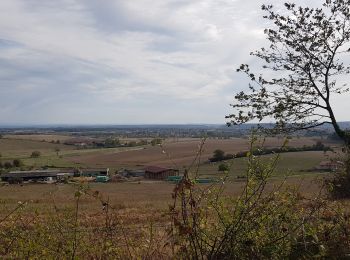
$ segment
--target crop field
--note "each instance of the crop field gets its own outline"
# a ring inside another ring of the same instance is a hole
[[[193,161],[201,143],[201,139],[182,139],[176,140],[170,139],[166,140],[163,146],[152,146],[97,149],[78,149],[72,146],[39,141],[42,136],[36,140],[6,138],[0,139],[0,151],[2,155],[1,160],[4,161],[19,158],[24,162],[25,166],[41,167],[47,165],[55,167],[110,167],[112,172],[123,167],[134,168],[141,168],[145,165],[156,165],[174,167],[181,169],[187,168]],[[117,208],[138,208],[136,210],[156,208],[166,208],[171,201],[171,193],[175,184],[160,182],[144,182],[139,183],[122,183],[90,184],[92,189],[99,190],[114,203]],[[74,187],[67,185],[39,185],[27,184],[22,186],[14,185],[0,187],[0,197],[3,203],[9,207],[24,199],[30,201],[31,208],[47,208],[51,206],[53,201],[61,207],[74,204]],[[308,192],[315,190],[319,187],[310,180],[324,176],[316,172],[307,172],[322,161],[335,155],[329,152],[295,152],[281,154],[275,174],[277,180],[288,175],[289,182],[294,183],[305,180],[313,188],[304,190]],[[205,142],[198,167],[200,177],[225,177],[226,174],[217,172],[219,163],[209,163],[208,159],[215,149],[220,149],[228,153],[234,153],[249,150],[249,139],[236,138],[225,140],[209,139]],[[247,165],[247,158],[238,158],[224,162],[230,165],[230,170],[227,174],[229,181],[225,184],[227,193],[234,195],[240,191],[242,184],[237,177],[243,175]],[[295,138],[289,141],[288,145],[296,147],[306,145],[314,145],[317,139],[310,138]],[[264,147],[280,147],[285,140],[276,138],[266,138]],[[100,209],[97,201],[87,199],[82,201],[83,208],[90,209]],[[30,153],[35,150],[41,151],[42,155],[38,158],[31,158]],[[270,155],[261,157],[267,161],[272,157]],[[195,172],[197,164],[190,169]]]
[[[28,135],[32,140],[26,139],[22,139],[6,138],[0,139],[0,151],[2,161],[17,159],[21,159],[26,166],[43,167],[41,166],[62,167],[109,167],[113,171],[122,168],[142,168],[147,165],[153,165],[171,167],[175,167],[179,169],[188,168],[193,162],[200,148],[201,140],[188,138],[184,139],[166,139],[162,146],[150,146],[109,148],[97,149],[78,149],[74,146],[33,140],[34,138],[40,140],[43,136]],[[219,163],[208,163],[208,158],[212,156],[214,150],[219,149],[223,150],[226,154],[234,154],[241,151],[245,151],[249,150],[249,140],[242,138],[235,138],[222,140],[218,139],[207,139],[200,155],[200,171],[203,176],[212,175],[218,175],[217,171]],[[295,152],[291,153],[281,154],[279,166],[278,170],[284,174],[291,170],[293,174],[302,174],[316,166],[322,161],[335,156],[332,152],[325,153],[321,152]],[[246,164],[246,158],[241,158],[225,162],[231,165],[231,175],[236,176],[243,174]],[[300,137],[289,140],[288,145],[292,147],[300,147],[304,145],[312,146],[319,139]],[[264,147],[280,147],[284,144],[284,139],[276,138],[267,138],[264,143]],[[30,158],[32,151],[40,151],[42,155],[38,158]],[[326,145],[330,145],[334,148],[334,144],[323,141]],[[60,138],[58,134],[55,138]],[[272,156],[265,156],[264,157],[269,158]]]
[[[126,167],[142,167],[146,165],[156,165],[181,168],[189,166],[195,158],[200,146],[201,140],[197,139],[189,140],[174,142],[166,141],[162,147],[158,146],[148,146],[143,149],[120,153],[120,152],[105,154],[87,154],[69,158],[72,162],[92,166],[101,165],[105,165],[111,168]],[[212,156],[214,150],[219,149],[232,154],[249,149],[249,139],[236,138],[235,139],[223,140],[209,139],[205,142],[201,156],[202,160],[205,161]],[[291,139],[288,145],[298,147],[305,145],[313,145],[316,141],[311,138]],[[264,145],[266,147],[279,147],[283,145],[284,140],[275,138],[267,138]]]

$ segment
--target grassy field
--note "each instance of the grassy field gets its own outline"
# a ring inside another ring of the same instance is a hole
[[[333,153],[327,152],[327,153],[316,151],[304,151],[306,152],[287,153],[281,154],[278,163],[276,170],[274,175],[282,177],[288,175],[313,175],[318,172],[312,171],[314,167],[318,165],[321,161],[326,160],[330,157],[334,156]],[[225,163],[230,166],[230,170],[229,175],[233,178],[244,175],[245,171],[247,167],[247,158],[237,158],[232,160],[226,161]],[[217,162],[215,163],[210,163],[200,164],[199,171],[203,177],[210,177],[220,176],[224,174],[218,172],[218,166],[223,162]],[[275,157],[271,155],[265,155],[267,156],[262,156],[263,160],[267,162],[267,161]]]
[[[2,138],[0,141],[0,152],[3,158],[5,159],[22,158],[29,157],[33,151],[39,151],[43,153],[50,153],[48,154],[54,153],[55,149],[57,148],[63,151],[72,149],[72,147],[67,145],[59,144],[54,144],[46,142],[29,140],[9,139]]]

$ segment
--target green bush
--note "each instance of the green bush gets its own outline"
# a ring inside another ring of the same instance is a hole
[[[32,152],[30,157],[33,158],[39,158],[41,156],[41,152],[39,151],[34,151]]]
[[[13,162],[13,166],[18,168],[19,167],[23,166],[23,162],[19,159],[14,159]]]
[[[6,169],[10,169],[14,166],[10,163],[12,162],[5,162],[3,165],[4,168]]]
[[[229,165],[225,164],[226,163],[221,163],[218,167],[218,171],[223,171],[221,172],[229,171],[230,168]]]
[[[339,160],[344,164],[340,168],[335,171],[333,176],[332,177],[325,180],[326,185],[328,190],[328,194],[329,194],[331,198],[336,199],[350,198],[350,150],[346,149],[344,152],[344,157]]]

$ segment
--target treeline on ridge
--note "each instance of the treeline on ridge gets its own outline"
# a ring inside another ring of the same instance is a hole
[[[235,154],[236,155],[230,154],[225,154],[225,152],[219,149],[214,151],[213,157],[209,158],[210,163],[211,162],[215,162],[233,159],[236,158],[240,158],[247,157],[247,153],[252,153],[254,155],[266,155],[280,153],[298,152],[309,151],[332,151],[334,150],[330,147],[325,145],[322,142],[318,141],[317,143],[311,146],[303,145],[305,146],[299,147],[291,147],[287,146],[281,147],[275,147],[271,148],[261,147],[256,148],[251,151],[241,151]]]

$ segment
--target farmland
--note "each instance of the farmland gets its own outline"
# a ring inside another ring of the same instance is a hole
[[[166,139],[162,146],[151,146],[92,149],[79,149],[73,146],[42,141],[43,136],[28,135],[30,136],[19,136],[20,140],[11,135],[0,139],[1,161],[21,159],[25,166],[39,168],[44,166],[57,167],[110,167],[112,175],[116,170],[123,168],[137,169],[149,165],[155,165],[179,168],[181,173],[192,164],[200,147],[201,138]],[[151,208],[164,208],[171,200],[170,194],[175,185],[163,182],[138,181],[134,183],[123,183],[91,184],[93,189],[101,190],[115,203],[124,207]],[[244,175],[247,165],[247,158],[237,158],[226,162],[230,167],[230,171],[226,173],[218,173],[218,163],[209,163],[208,158],[212,156],[214,150],[219,149],[232,154],[249,149],[249,140],[245,138],[234,138],[230,139],[206,139],[200,157],[200,161],[196,161],[190,172],[198,171],[200,177],[219,178],[227,176],[229,181],[226,188],[229,194],[236,195],[242,185],[236,177]],[[333,152],[308,151],[281,154],[274,176],[277,180],[288,175],[291,183],[295,183],[304,179],[314,188],[304,190],[308,192],[317,189],[318,185],[311,181],[324,175],[311,170],[322,161],[335,156]],[[68,185],[31,185],[27,184],[23,186],[5,186],[0,188],[0,197],[9,205],[24,199],[32,201],[39,207],[48,207],[51,202],[50,198],[55,196],[55,202],[62,205],[73,203],[74,188]],[[315,138],[302,137],[289,139],[288,146],[299,147],[305,145],[312,145],[319,139]],[[263,147],[279,147],[283,145],[285,139],[279,138],[265,138]],[[31,158],[31,152],[35,150],[40,151],[42,155],[38,158]],[[53,139],[64,140],[65,136],[55,135]],[[324,143],[336,149],[336,144],[324,141]],[[267,162],[272,156],[267,155],[261,158]],[[89,208],[96,205],[90,201],[85,205]]]
[[[2,183],[0,187],[0,215],[2,230],[0,250],[5,255],[21,256],[33,254],[45,256],[62,254],[62,244],[65,249],[65,255],[75,254],[74,240],[79,246],[76,253],[80,256],[102,255],[106,253],[124,258],[131,258],[147,254],[148,247],[155,251],[159,249],[169,254],[166,244],[172,221],[170,210],[174,202],[174,191],[179,187],[170,182],[149,180],[141,178],[106,183],[84,182],[82,177],[81,182],[74,179],[66,183],[45,184],[33,183],[12,184]],[[223,163],[230,165],[230,171],[219,173],[218,168],[221,162],[210,163],[208,159],[216,149],[222,149],[227,155],[249,150],[250,142],[248,138],[233,138],[227,139],[207,138],[201,150],[202,138],[166,138],[161,145],[141,145],[133,147],[99,148],[94,149],[54,142],[54,140],[66,140],[67,135],[55,135],[52,139],[42,135],[14,136],[6,135],[0,142],[1,162],[21,159],[24,168],[40,169],[44,167],[62,167],[73,168],[108,167],[112,175],[121,168],[141,169],[148,165],[153,165],[178,168],[181,174],[188,168],[192,177],[198,170],[199,178],[212,178],[218,182],[210,184],[195,184],[195,193],[215,192],[223,188],[222,197],[239,198],[247,183],[244,176],[248,166],[246,157],[228,160]],[[298,189],[300,197],[310,201],[318,196],[323,178],[328,178],[330,174],[313,170],[320,162],[336,156],[334,152],[312,151],[281,153],[277,166],[264,190],[265,194],[274,194],[276,189],[283,183]],[[322,140],[318,137],[295,137],[288,140],[288,146],[294,147],[313,146],[318,140],[338,151],[338,145],[326,139]],[[267,138],[261,141],[266,148],[282,147],[286,140],[282,138]],[[263,163],[267,163],[278,155],[265,155],[260,157]],[[31,158],[32,151],[42,152],[38,158]],[[200,150],[200,156],[195,157]],[[133,249],[128,249],[129,243]],[[138,138],[131,139],[137,142]]]
[[[147,165],[157,165],[180,168],[189,166],[194,159],[198,151],[201,141],[200,139],[185,140],[183,141],[177,141],[179,142],[168,141],[161,147],[157,146],[155,147],[149,146],[139,150],[129,151],[121,153],[118,152],[89,154],[80,155],[69,158],[72,162],[92,166],[97,164],[101,165],[105,165],[112,168],[119,167],[141,167]],[[241,151],[245,151],[249,149],[249,139],[235,138],[233,139],[225,140],[209,139],[205,142],[201,156],[203,162],[212,156],[214,150],[220,149],[228,153],[234,154]],[[298,139],[292,139],[288,145],[293,146],[300,147],[304,145],[311,145],[315,143],[315,140],[308,138],[302,138]],[[278,147],[283,145],[284,139],[270,138],[265,141],[265,147]]]
[[[148,165],[155,165],[169,167],[174,167],[180,169],[188,168],[194,160],[201,144],[201,139],[196,138],[170,139],[165,139],[162,146],[154,146],[148,145],[133,147],[103,148],[97,149],[79,149],[75,146],[42,141],[43,135],[13,136],[8,135],[0,140],[0,152],[2,155],[2,161],[17,159],[21,159],[26,166],[40,167],[44,166],[57,167],[106,167],[110,168],[114,171],[121,168],[142,168]],[[205,140],[200,156],[200,170],[204,175],[217,174],[217,164],[211,164],[207,163],[208,158],[212,156],[214,150],[220,149],[229,154],[234,154],[238,152],[249,150],[249,140],[245,138],[217,139],[212,139]],[[314,151],[316,152],[307,152],[287,153],[281,155],[281,166],[279,170],[287,171],[289,169],[297,173],[309,170],[330,156],[335,156],[330,152],[326,153]],[[288,140],[288,146],[295,147],[301,147],[305,145],[314,145],[318,138],[299,137]],[[240,158],[229,162],[232,166],[232,171],[237,175],[241,174],[245,167],[245,158]],[[273,147],[281,147],[285,140],[281,138],[266,138],[264,141],[264,147],[268,148]],[[39,158],[30,158],[31,152],[36,150],[42,153]],[[68,136],[62,136],[56,135],[51,139],[63,140]],[[334,143],[323,141],[327,146],[337,147]]]
[[[26,167],[40,168],[44,166],[57,167],[109,167],[112,174],[120,168],[140,169],[148,165],[153,165],[178,168],[181,173],[193,163],[201,145],[201,139],[195,138],[165,139],[161,146],[143,145],[145,146],[92,149],[79,149],[75,146],[58,143],[51,143],[50,140],[66,140],[68,135],[7,135],[0,140],[0,149],[2,162],[15,159],[21,159]],[[208,158],[212,156],[214,150],[219,149],[232,154],[249,149],[249,138],[216,139],[210,138],[205,141],[199,158],[193,166],[190,173],[197,171],[201,177],[220,178],[227,176],[229,181],[227,188],[230,194],[235,194],[241,185],[237,177],[244,175],[247,165],[246,157],[225,161],[231,167],[229,173],[218,173],[218,163],[209,163]],[[127,207],[133,205],[141,208],[147,205],[153,207],[164,207],[169,201],[171,192],[174,186],[170,183],[142,181],[134,183],[122,183],[92,184],[93,188],[102,189],[111,200]],[[295,181],[299,179],[305,178],[309,181],[322,175],[316,171],[310,171],[322,161],[335,156],[334,152],[308,151],[281,154],[274,176],[278,178],[296,175],[291,180]],[[1,197],[10,204],[25,198],[34,201],[39,205],[44,206],[49,204],[48,196],[56,195],[56,203],[65,204],[74,201],[70,194],[74,193],[71,186],[61,185],[36,185],[10,186],[0,188]],[[313,145],[320,138],[308,137],[288,139],[288,146],[295,147],[301,147],[305,145]],[[263,147],[280,147],[286,141],[282,138],[265,138]],[[31,158],[32,151],[40,151],[42,155],[38,158]],[[325,140],[321,141],[336,149],[337,144]],[[267,162],[273,156],[266,155],[261,158]]]

